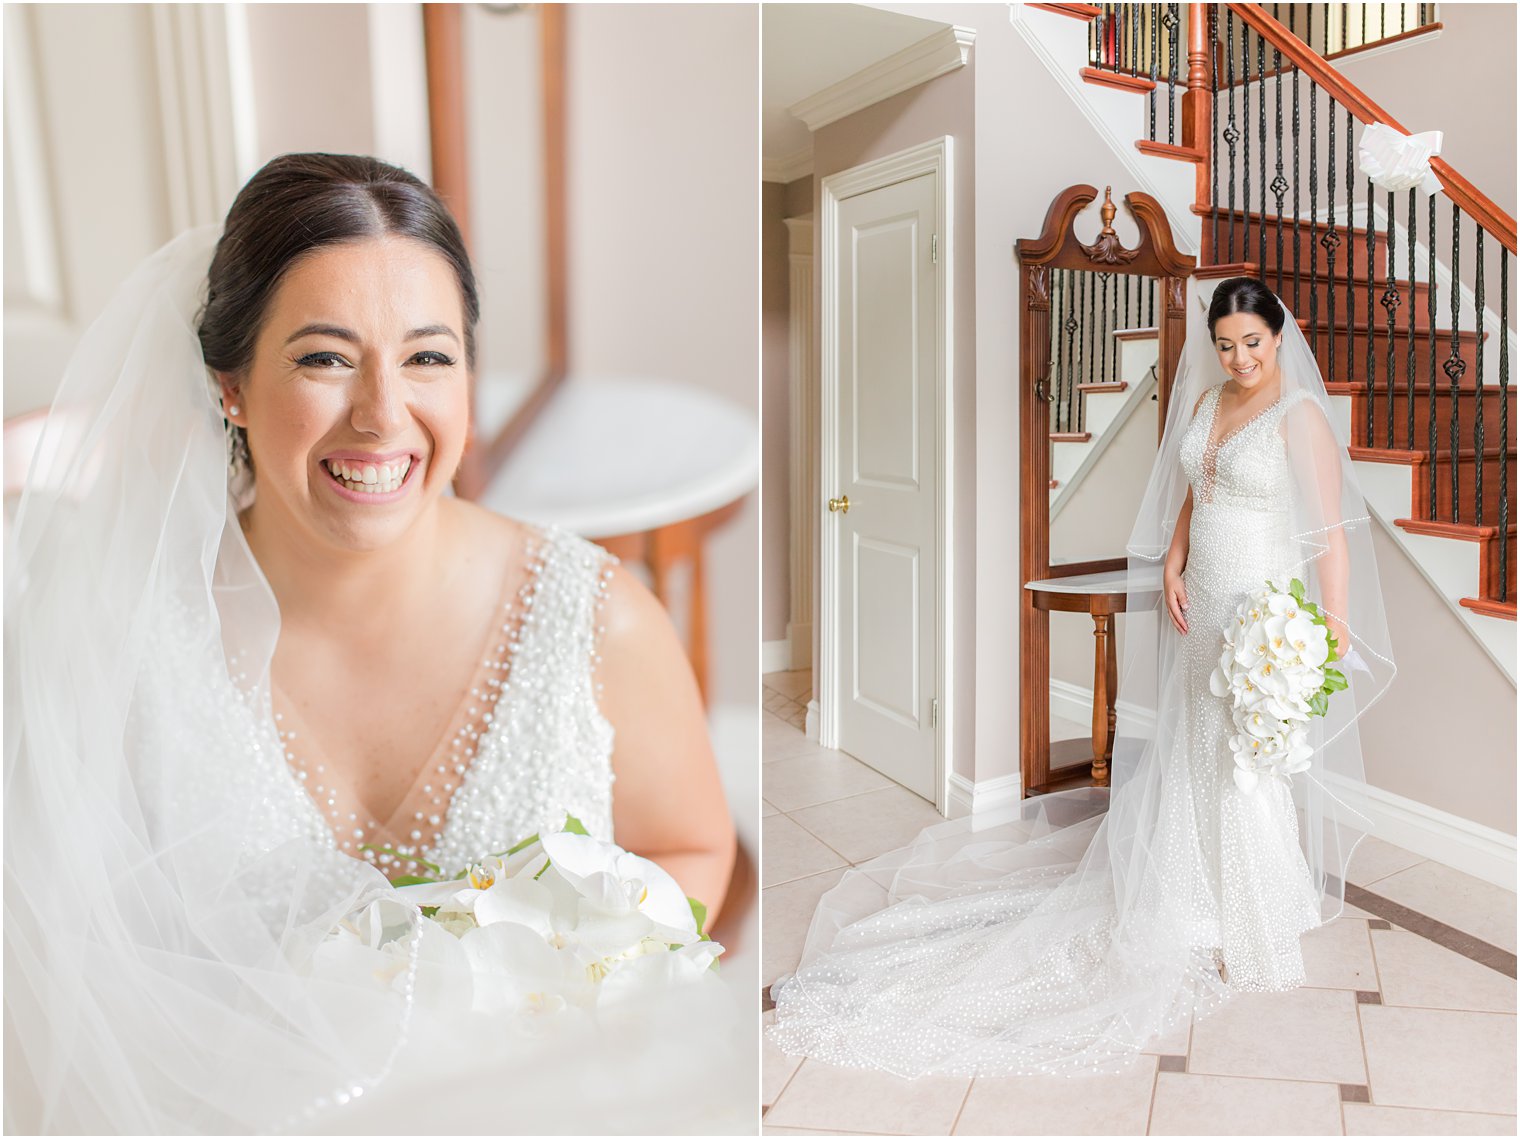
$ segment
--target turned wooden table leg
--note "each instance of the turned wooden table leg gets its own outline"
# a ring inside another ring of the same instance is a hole
[[[1112,674],[1113,666],[1110,626],[1111,618],[1108,614],[1094,613],[1093,617],[1095,629],[1094,688],[1092,716],[1092,744],[1093,748],[1092,777],[1095,786],[1107,786],[1109,779],[1108,763],[1112,736],[1112,696],[1117,680]]]

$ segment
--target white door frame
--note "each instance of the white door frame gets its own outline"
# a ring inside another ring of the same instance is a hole
[[[839,326],[837,249],[840,205],[845,199],[928,173],[935,175],[937,258],[935,327],[939,345],[935,371],[937,513],[935,559],[937,567],[935,647],[937,715],[935,719],[935,805],[942,814],[948,814],[954,699],[952,658],[953,636],[953,492],[951,456],[953,452],[952,378],[953,374],[953,198],[952,137],[947,135],[824,178],[821,187],[821,234],[816,253],[821,265],[820,499],[837,489],[823,484],[832,478],[838,459],[838,397],[840,383],[837,338]],[[837,596],[840,559],[837,527],[820,501],[814,508],[819,510],[820,591],[818,601],[820,664],[818,682],[821,745],[838,747],[841,696],[837,673],[839,658]]]

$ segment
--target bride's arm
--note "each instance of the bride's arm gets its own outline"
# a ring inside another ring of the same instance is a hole
[[[673,876],[686,893],[707,905],[709,926],[721,908],[733,866],[737,842],[708,735],[704,709],[686,654],[662,605],[626,568],[614,569],[605,604],[598,680],[602,681],[599,706],[614,728],[613,836],[620,846],[653,860]]]
[[[1163,564],[1164,598],[1167,610],[1179,632],[1186,636],[1187,628],[1185,612],[1188,606],[1185,587],[1182,580],[1182,575],[1186,565],[1189,548],[1189,531],[1193,500],[1191,486],[1179,511],[1174,534]]]
[[[1344,529],[1341,507],[1342,489],[1340,447],[1322,410],[1313,399],[1305,399],[1289,410],[1283,421],[1290,437],[1288,450],[1300,491],[1313,524],[1310,528],[1322,531],[1328,548],[1314,563],[1319,593],[1318,602],[1338,643],[1336,656],[1344,656],[1350,646],[1349,635],[1344,620],[1349,611],[1349,551]]]

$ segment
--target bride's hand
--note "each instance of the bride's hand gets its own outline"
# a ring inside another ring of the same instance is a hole
[[[1187,635],[1186,611],[1188,607],[1186,592],[1181,572],[1168,568],[1164,572],[1164,597],[1167,609],[1175,627],[1183,635]]]

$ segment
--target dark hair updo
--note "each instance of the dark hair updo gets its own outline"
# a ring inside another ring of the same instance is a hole
[[[198,332],[205,364],[215,371],[239,375],[248,367],[272,297],[284,275],[304,257],[331,244],[396,235],[424,242],[442,255],[454,270],[461,292],[466,360],[473,368],[479,303],[472,267],[458,226],[434,190],[406,170],[371,157],[317,153],[286,154],[269,161],[241,188],[229,212],[208,273],[208,297],[200,316]],[[245,432],[235,428],[234,458],[250,466]]]
[[[1285,324],[1285,311],[1280,301],[1267,287],[1255,278],[1236,277],[1221,281],[1213,294],[1208,313],[1208,324],[1211,337],[1218,321],[1224,317],[1239,313],[1248,313],[1263,320],[1274,335],[1280,334]]]

